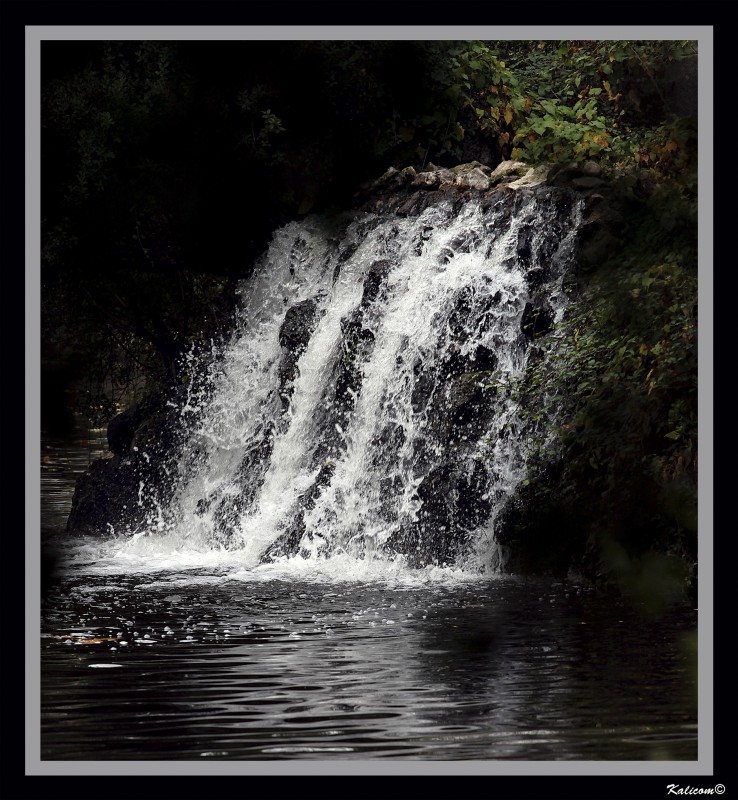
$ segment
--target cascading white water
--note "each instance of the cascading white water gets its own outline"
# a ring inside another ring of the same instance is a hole
[[[156,525],[179,548],[236,550],[244,563],[345,556],[400,561],[411,566],[453,563],[477,572],[496,568],[500,557],[494,541],[494,520],[498,509],[525,475],[526,453],[515,398],[489,388],[493,372],[497,381],[518,377],[525,366],[528,338],[523,330],[526,312],[544,296],[549,322],[556,322],[567,303],[562,283],[573,262],[580,210],[564,191],[541,187],[494,195],[492,200],[439,201],[415,217],[362,213],[331,220],[316,215],[278,230],[252,278],[244,283],[238,325],[226,350],[210,366],[204,389],[192,394],[182,414],[192,421],[174,499]]]

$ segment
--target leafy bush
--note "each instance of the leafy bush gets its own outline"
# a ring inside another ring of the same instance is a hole
[[[601,152],[610,149],[612,136],[603,117],[599,113],[597,100],[600,90],[592,90],[589,97],[577,99],[572,107],[554,100],[541,100],[535,103],[524,124],[519,127],[513,139],[517,145],[512,151],[513,159],[524,159],[530,163],[559,162],[596,158]]]
[[[401,160],[451,157],[461,159],[464,140],[474,136],[486,141],[500,158],[521,159],[533,164],[595,158],[611,164],[634,163],[641,166],[683,168],[695,157],[693,125],[671,113],[664,92],[664,65],[696,55],[695,43],[684,41],[621,41],[497,42],[428,42],[425,49],[430,87],[425,113],[409,119],[396,110],[388,127],[392,133],[378,142],[378,152],[395,152]],[[641,105],[648,107],[650,116],[642,111]]]
[[[697,488],[697,296],[696,201],[688,190],[671,181],[652,186],[646,196],[634,196],[631,187],[618,189],[627,199],[622,247],[588,273],[580,275],[581,287],[552,335],[533,342],[527,372],[517,384],[502,387],[517,396],[531,436],[531,472],[517,500],[517,512],[506,516],[500,538],[524,553],[534,546],[540,553],[524,555],[530,566],[544,564],[552,552],[562,565],[576,563],[596,574],[620,574],[615,567],[625,559],[638,561],[662,553],[688,566],[683,578],[689,582],[696,576]],[[559,436],[550,437],[550,422],[557,421]]]

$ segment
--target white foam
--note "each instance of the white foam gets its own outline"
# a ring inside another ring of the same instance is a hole
[[[316,216],[280,229],[251,280],[242,286],[243,303],[234,336],[219,358],[212,361],[200,390],[192,387],[183,414],[192,424],[173,502],[166,507],[152,501],[148,524],[131,536],[77,544],[69,560],[80,570],[102,576],[164,573],[163,585],[173,586],[204,582],[280,580],[376,582],[407,586],[486,579],[503,565],[506,556],[493,537],[495,513],[525,475],[527,456],[515,399],[504,393],[489,398],[494,410],[484,434],[465,448],[464,463],[471,472],[477,459],[490,466],[486,496],[494,506],[487,521],[476,530],[460,532],[470,544],[454,566],[410,567],[406,558],[391,554],[386,543],[416,524],[422,503],[417,490],[443,458],[448,444],[434,429],[431,407],[413,400],[420,368],[433,376],[454,349],[469,357],[481,348],[494,352],[502,379],[514,379],[525,367],[526,345],[520,322],[529,294],[525,265],[517,255],[520,231],[534,218],[537,224],[530,247],[546,249],[546,265],[561,282],[571,256],[576,219],[553,245],[546,222],[557,214],[556,204],[530,192],[514,213],[485,211],[474,201],[456,210],[449,202],[431,206],[417,218],[359,215],[342,231],[327,233],[325,221]],[[316,308],[314,329],[300,358],[286,413],[280,398],[281,328],[290,307],[310,299]],[[346,321],[359,321],[372,343],[353,357],[361,389],[350,391],[355,403],[338,422],[330,416],[332,382],[341,368],[344,347],[362,347],[343,337]],[[305,510],[300,554],[261,564],[262,556],[294,522],[301,495],[312,488],[322,466],[316,455],[318,445],[330,448],[331,479]],[[368,272],[379,262],[386,264],[382,294],[370,308],[361,305]],[[269,460],[251,462],[249,474],[242,474],[244,459],[263,450]],[[401,432],[401,441],[387,450],[387,427]],[[559,317],[566,303],[563,291],[550,301]],[[444,375],[428,392],[451,391]],[[156,492],[142,487],[142,502]]]

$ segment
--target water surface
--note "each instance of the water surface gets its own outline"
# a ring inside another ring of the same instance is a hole
[[[291,565],[271,565],[255,570],[230,566],[118,574],[103,559],[101,567],[86,572],[78,563],[49,592],[43,604],[41,635],[42,759],[344,759],[669,760],[697,758],[696,689],[685,638],[696,626],[696,612],[685,608],[649,621],[633,608],[575,584],[508,577],[472,581],[450,571],[363,581],[340,579],[338,565],[325,564],[323,576],[308,579]]]

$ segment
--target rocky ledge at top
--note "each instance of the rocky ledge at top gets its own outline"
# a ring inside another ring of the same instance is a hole
[[[363,184],[354,197],[354,207],[360,211],[411,217],[419,214],[442,197],[461,202],[473,196],[481,197],[483,202],[494,203],[500,192],[512,193],[522,190],[548,186],[573,191],[586,199],[579,237],[579,265],[585,268],[597,265],[614,252],[621,242],[622,225],[626,212],[621,194],[611,191],[613,185],[603,176],[601,166],[594,161],[572,162],[565,164],[544,164],[534,167],[521,161],[503,161],[493,168],[476,160],[450,168],[429,164],[427,169],[419,172],[413,166],[398,170],[391,166],[379,179]]]
[[[588,161],[581,164],[574,162],[563,165],[546,164],[534,167],[519,161],[506,160],[494,168],[475,161],[449,168],[428,164],[427,169],[419,171],[411,166],[399,170],[391,166],[379,179],[362,185],[355,198],[360,211],[395,213],[401,216],[414,216],[442,196],[457,199],[475,194],[487,197],[502,191],[509,192],[546,185],[571,188],[588,195],[605,186],[606,182],[601,175],[601,168],[596,162]]]
[[[417,216],[428,207],[443,198],[462,203],[474,196],[481,198],[483,204],[496,202],[500,194],[549,187],[572,190],[586,199],[579,237],[578,263],[584,268],[596,266],[619,246],[627,210],[619,193],[611,191],[613,183],[603,175],[600,165],[593,161],[547,164],[534,167],[519,161],[505,160],[494,168],[476,161],[447,168],[429,164],[426,170],[418,171],[410,166],[399,170],[391,166],[379,179],[363,184],[354,197],[354,209],[367,212],[403,216]]]

